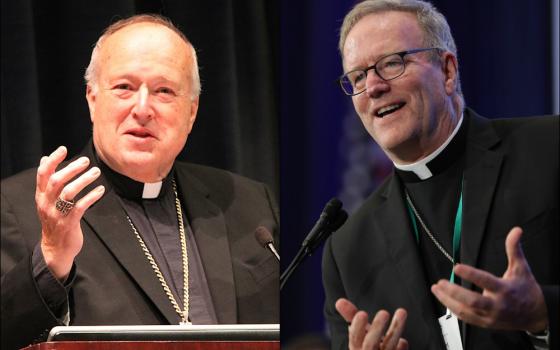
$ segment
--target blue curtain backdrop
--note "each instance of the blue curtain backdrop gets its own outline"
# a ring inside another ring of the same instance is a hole
[[[337,46],[339,28],[345,13],[354,5],[355,1],[349,0],[329,1],[310,0],[306,1],[282,1],[281,6],[281,200],[282,224],[282,264],[284,269],[295,254],[304,236],[312,226],[324,205],[331,197],[339,196],[351,212],[390,170],[391,166],[366,134],[353,110],[350,99],[343,95],[333,81],[342,72]],[[490,117],[512,117],[552,113],[552,83],[552,58],[551,15],[552,1],[518,0],[462,1],[433,1],[434,5],[447,17],[457,44],[463,89],[467,104],[481,114]],[[305,262],[293,276],[282,292],[282,342],[286,344],[305,334],[316,333],[324,334],[326,328],[322,313],[324,294],[321,287],[320,249]]]

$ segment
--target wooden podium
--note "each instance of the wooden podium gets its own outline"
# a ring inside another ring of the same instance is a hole
[[[23,350],[129,350],[135,349],[142,350],[173,350],[177,349],[198,350],[280,350],[279,333],[279,325],[234,325],[186,326],[82,326],[56,327],[52,329],[46,342],[35,344],[24,348]]]

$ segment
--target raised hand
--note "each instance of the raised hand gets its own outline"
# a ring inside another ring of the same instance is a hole
[[[75,257],[81,250],[83,243],[83,235],[80,225],[80,220],[86,210],[102,196],[105,190],[103,186],[98,186],[74,203],[72,201],[84,188],[100,176],[100,169],[95,166],[85,172],[90,163],[88,158],[82,157],[70,163],[65,167],[56,171],[57,166],[66,158],[67,152],[65,147],[61,146],[50,155],[41,158],[37,173],[35,200],[38,214],[42,227],[41,248],[47,265],[56,278],[63,281],[67,277],[70,271]],[[65,212],[62,208],[56,208],[57,200],[61,203],[68,202],[69,210]]]
[[[456,275],[473,283],[483,289],[482,294],[451,283],[445,280],[441,280],[430,288],[436,297],[460,319],[468,323],[482,327],[509,330],[525,330],[536,333],[543,331],[548,325],[547,309],[542,291],[534,277],[521,247],[520,241],[522,234],[522,228],[514,227],[508,234],[505,244],[508,261],[508,268],[501,278],[485,271],[461,264],[457,264],[454,269]]]
[[[397,309],[392,319],[390,315],[387,311],[383,310],[378,311],[370,325],[368,322],[368,314],[364,311],[359,311],[353,303],[346,299],[342,298],[335,303],[335,307],[340,314],[350,325],[348,331],[348,335],[349,341],[348,345],[350,350],[359,349],[404,350],[408,349],[408,342],[401,337],[406,322],[407,314],[404,309]]]

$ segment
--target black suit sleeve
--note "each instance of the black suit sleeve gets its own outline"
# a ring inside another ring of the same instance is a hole
[[[559,316],[559,312],[560,286],[541,286],[544,296],[547,307],[549,322],[549,345],[551,350],[556,350],[560,349],[560,345],[558,337],[559,325],[558,321]]]
[[[1,349],[18,349],[32,343],[44,340],[52,327],[60,325],[58,320],[51,312],[49,308],[41,296],[32,273],[31,252],[24,238],[19,231],[18,221],[12,211],[9,201],[2,194],[1,211],[1,256],[2,260],[1,269]]]

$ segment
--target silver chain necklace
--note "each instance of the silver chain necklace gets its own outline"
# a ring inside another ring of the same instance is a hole
[[[182,255],[183,275],[183,311],[179,306],[156,262],[128,215],[127,214],[127,219],[133,230],[135,235],[138,240],[143,251],[154,271],[172,305],[180,318],[180,325],[190,325],[191,323],[188,318],[189,312],[189,285],[188,280],[189,276],[188,261],[185,230],[183,220],[182,210],[177,192],[177,188],[175,180],[173,178],[172,183],[175,199],[175,204],[179,227],[179,232]]]
[[[413,204],[408,192],[408,191],[405,190],[405,194],[407,201],[411,208],[416,218],[417,218],[425,232],[434,244],[450,262],[454,265],[455,265],[455,263],[453,257],[448,253],[434,236],[428,228],[420,216],[418,212]]]

